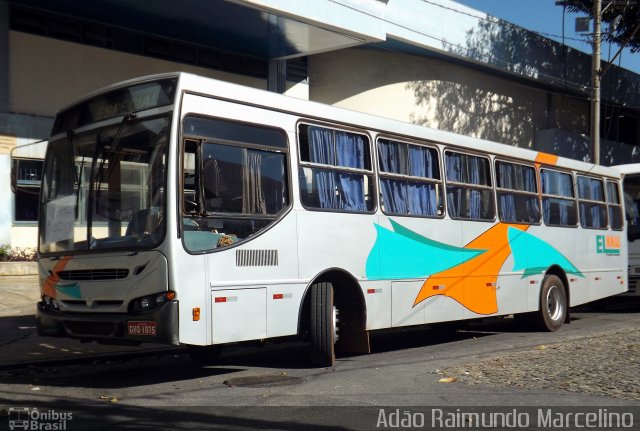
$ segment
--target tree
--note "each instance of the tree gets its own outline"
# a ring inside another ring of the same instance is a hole
[[[640,52],[640,0],[602,0],[602,21],[611,24],[612,32],[603,32],[603,40],[614,43],[621,47],[629,47],[633,53]],[[592,17],[594,0],[565,0],[563,1],[557,1],[556,4],[566,6],[567,10],[572,13],[583,13]]]

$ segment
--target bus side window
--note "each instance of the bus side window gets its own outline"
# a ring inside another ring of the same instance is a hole
[[[457,219],[490,221],[495,218],[494,197],[491,179],[491,171],[489,158],[450,151],[445,151],[445,167],[447,184],[446,191],[447,207],[451,218]]]
[[[577,226],[578,219],[577,214],[577,206],[573,184],[573,178],[571,174],[541,168],[540,173],[542,193],[543,219],[546,225],[557,226]]]
[[[531,224],[539,223],[541,218],[540,203],[538,197],[538,190],[535,169],[531,166],[500,161],[496,161],[495,167],[496,171],[496,175],[498,203],[498,214],[501,221],[506,222],[526,223]]]
[[[605,202],[605,195],[603,181],[599,179],[579,175],[577,178],[580,221],[582,227],[594,229],[604,229],[608,227],[607,214],[607,206]]]
[[[610,227],[615,230],[621,230],[623,227],[623,222],[622,203],[620,199],[619,186],[617,182],[611,181],[607,181],[607,200],[610,224]]]

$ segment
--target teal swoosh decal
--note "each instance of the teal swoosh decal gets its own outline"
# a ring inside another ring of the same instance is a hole
[[[57,284],[55,287],[57,291],[68,297],[70,297],[76,299],[82,299],[82,296],[80,291],[80,287],[76,282],[75,284],[69,285],[61,285]]]
[[[390,220],[394,231],[385,228],[377,224],[373,224],[377,232],[376,241],[369,254],[366,264],[366,274],[369,279],[417,278],[425,278],[429,276],[459,265],[485,252],[486,250],[469,249],[452,246],[429,239]]]
[[[557,250],[546,242],[524,231],[509,227],[508,232],[509,243],[511,248],[514,259],[514,271],[524,271],[523,278],[545,271],[552,265],[559,265],[564,271],[584,278],[584,275],[564,256]]]

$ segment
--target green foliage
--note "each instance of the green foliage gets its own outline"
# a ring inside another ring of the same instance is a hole
[[[612,2],[609,0],[602,0],[602,20],[603,24],[613,22],[618,16],[620,20],[616,29],[610,33],[605,33],[607,26],[603,26],[603,40],[614,43],[621,46],[629,39],[627,46],[635,53],[640,52],[640,2],[636,1],[622,2]],[[594,0],[568,0],[564,2],[569,12],[576,13],[585,14],[592,17]]]
[[[16,262],[35,261],[37,256],[36,250],[31,248],[13,248],[6,244],[2,245],[0,243],[0,262]]]

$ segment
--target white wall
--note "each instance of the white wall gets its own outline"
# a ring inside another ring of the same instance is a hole
[[[11,166],[9,154],[0,154],[0,173],[1,177],[0,182],[0,245],[11,243],[11,228],[13,209],[13,196],[10,187],[9,175]]]

